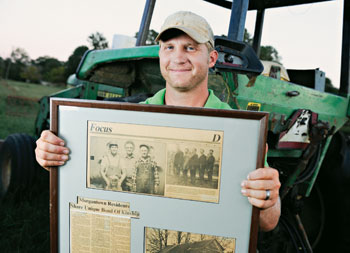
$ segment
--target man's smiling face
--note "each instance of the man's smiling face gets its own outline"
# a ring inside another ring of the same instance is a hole
[[[160,62],[160,68],[162,75],[166,81],[167,85],[176,90],[186,92],[200,85],[207,85],[208,73],[208,69],[214,66],[216,58],[212,57],[212,53],[217,51],[208,52],[208,49],[205,44],[199,44],[186,34],[182,34],[166,41],[161,41],[159,54]]]

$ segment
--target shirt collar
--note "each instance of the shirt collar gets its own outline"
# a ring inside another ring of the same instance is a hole
[[[222,102],[216,98],[214,94],[213,90],[209,89],[208,88],[209,94],[208,98],[204,106],[204,108],[217,108],[218,102]],[[153,97],[152,99],[152,103],[159,105],[164,105],[166,89],[164,88],[156,93]]]

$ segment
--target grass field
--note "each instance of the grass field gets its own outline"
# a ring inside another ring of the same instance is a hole
[[[39,107],[38,101],[42,97],[58,91],[62,88],[44,86],[36,84],[18,82],[0,79],[0,139],[5,139],[9,134],[16,133],[27,133],[33,136],[34,134],[34,128],[35,120]]]
[[[38,168],[39,175],[31,187],[24,189],[14,188],[0,201],[0,252],[49,252],[49,189],[48,174],[44,169]],[[16,133],[25,133],[34,136],[34,125],[36,116],[39,108],[38,101],[41,97],[51,94],[60,90],[60,88],[50,87],[34,84],[10,81],[0,80],[0,139],[5,139],[9,134]]]

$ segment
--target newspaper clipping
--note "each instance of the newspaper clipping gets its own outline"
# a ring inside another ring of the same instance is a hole
[[[223,131],[217,131],[144,125],[88,121],[88,128],[87,187],[98,189],[156,195],[167,197],[209,202],[219,203],[219,197],[223,136]]]
[[[236,239],[232,238],[201,234],[163,229],[145,227],[145,253],[154,253],[183,252],[216,252],[235,253]]]
[[[129,207],[129,203],[112,201],[101,200],[78,197],[78,204],[70,203],[70,253],[81,252],[90,253],[97,252],[113,252],[130,253],[130,243],[131,225],[130,218],[139,218],[139,213],[134,211],[130,211]]]

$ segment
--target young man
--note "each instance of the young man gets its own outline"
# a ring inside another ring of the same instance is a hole
[[[136,167],[135,169],[137,159],[136,158],[134,154],[135,146],[135,144],[131,141],[126,141],[124,145],[124,147],[126,154],[121,160],[120,162],[120,166],[124,169],[125,169],[126,175],[124,181],[123,181],[121,186],[122,186],[123,191],[134,191],[136,190],[135,181],[136,171]]]
[[[177,145],[177,150],[174,157],[174,164],[173,162],[174,170],[174,174],[179,177],[181,172],[183,171],[184,161],[184,154],[182,150]]]
[[[141,144],[140,147],[140,152],[141,156],[136,162],[135,168],[136,170],[136,192],[152,194],[158,194],[158,188],[160,183],[159,178],[158,170],[156,162],[152,160],[152,159],[149,155],[150,148],[149,146],[145,144]]]
[[[191,186],[195,186],[196,176],[199,165],[199,160],[196,148],[193,148],[191,153],[191,157],[189,161],[190,174],[191,180]]]
[[[125,171],[124,169],[120,167],[120,156],[118,153],[118,143],[115,141],[109,141],[107,144],[108,150],[101,160],[101,164],[100,173],[106,184],[106,189],[111,190],[118,190],[118,191],[122,190],[122,189],[121,185],[125,177]]]
[[[210,148],[207,160],[207,167],[206,165],[208,176],[208,181],[211,182],[212,180],[213,171],[215,162],[215,157],[213,155],[213,150],[211,149]]]
[[[199,173],[200,183],[203,184],[204,184],[204,176],[207,164],[207,158],[204,153],[204,149],[200,149],[199,164]]]
[[[218,52],[214,50],[214,40],[212,30],[205,19],[191,12],[177,12],[166,19],[157,38],[160,45],[159,57],[161,73],[166,81],[166,88],[160,91],[143,103],[148,104],[200,107],[226,109],[230,109],[229,105],[220,101],[208,87],[208,74],[209,68],[213,67],[218,57]],[[248,201],[253,205],[261,209],[259,222],[261,230],[266,231],[272,230],[277,224],[280,216],[280,205],[279,192],[280,184],[278,171],[272,168],[266,167],[255,170],[248,174],[247,179],[242,182],[242,194],[248,197]],[[62,140],[48,131],[44,131],[37,143],[36,154],[37,160],[42,167],[63,165],[67,161],[69,152]]]

